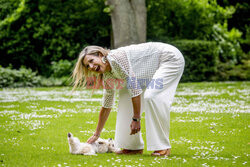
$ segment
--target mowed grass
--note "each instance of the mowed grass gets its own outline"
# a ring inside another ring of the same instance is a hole
[[[144,114],[142,121],[142,132],[145,144],[144,155],[117,155],[113,153],[99,154],[96,156],[70,155],[67,139],[67,133],[71,132],[83,142],[84,142],[94,133],[98,119],[98,112],[100,108],[102,92],[98,91],[91,97],[91,91],[83,90],[78,90],[71,96],[71,88],[67,87],[57,88],[31,88],[9,89],[0,89],[0,166],[7,166],[96,166],[101,167],[108,166],[150,166],[161,167],[171,166],[249,166],[250,142],[250,102],[249,98],[250,90],[250,82],[229,82],[209,83],[206,82],[202,83],[181,83],[178,88],[171,112],[171,129],[170,138],[172,146],[172,154],[168,157],[150,157],[151,152],[146,151],[146,136]],[[117,103],[112,111],[101,136],[103,138],[114,138],[115,130]]]

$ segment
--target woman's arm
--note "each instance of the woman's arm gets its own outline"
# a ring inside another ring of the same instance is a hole
[[[137,96],[132,98],[133,110],[133,118],[140,119],[141,115],[140,117],[141,113],[140,115],[141,105],[141,99],[140,95]],[[132,119],[132,122],[130,126],[131,127],[131,131],[130,135],[136,134],[136,133],[140,131],[141,127],[140,121],[133,121]]]
[[[133,118],[140,118],[140,114],[141,104],[141,100],[140,95],[137,96],[132,98],[133,110],[134,114],[133,112]]]
[[[102,107],[100,112],[99,115],[98,125],[97,126],[96,131],[93,136],[88,139],[87,143],[91,144],[92,143],[96,141],[99,137],[103,128],[105,124],[107,119],[108,119],[111,109],[112,108],[106,108]]]

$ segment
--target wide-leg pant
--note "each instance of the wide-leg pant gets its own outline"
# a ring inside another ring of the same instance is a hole
[[[176,89],[183,72],[184,66],[184,60],[181,54],[181,60],[177,61],[167,61],[161,63],[159,69],[155,73],[152,80],[163,79],[163,87],[160,89],[153,89],[149,88],[145,90],[141,96],[141,101],[142,105],[141,110],[141,114],[144,108],[145,114],[146,129],[147,149],[148,151],[161,150],[166,149],[171,147],[169,139],[170,125],[170,111],[171,105],[173,101]],[[143,149],[144,147],[144,143],[142,137],[141,132],[134,135],[130,135],[130,125],[132,121],[133,111],[132,101],[128,94],[128,90],[125,88],[119,91],[119,100],[117,116],[116,129],[115,137],[116,145],[119,148],[134,150]]]

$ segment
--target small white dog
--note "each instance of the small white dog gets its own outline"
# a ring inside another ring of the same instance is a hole
[[[92,155],[96,155],[96,153],[102,153],[113,152],[117,151],[117,150],[114,145],[114,141],[111,138],[107,140],[101,139],[100,138],[95,142],[91,144],[85,143],[81,143],[79,139],[77,137],[73,137],[72,133],[68,133],[68,137],[69,149],[71,154],[75,154]]]

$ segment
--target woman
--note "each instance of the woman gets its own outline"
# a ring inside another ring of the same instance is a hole
[[[116,146],[123,149],[116,154],[142,154],[144,145],[140,130],[141,130],[140,120],[143,107],[145,111],[147,150],[154,151],[151,155],[156,156],[170,155],[170,143],[169,139],[170,117],[170,108],[173,101],[176,89],[184,69],[184,59],[180,51],[173,46],[167,44],[156,42],[150,42],[141,44],[133,45],[128,46],[109,51],[97,46],[87,46],[80,54],[73,73],[74,83],[74,88],[80,85],[86,85],[86,78],[93,72],[99,75],[100,80],[104,88],[103,103],[100,111],[98,124],[95,133],[88,139],[87,143],[92,143],[96,141],[100,135],[111,110],[114,99],[115,88],[117,81],[124,81],[122,89],[119,84],[119,101],[117,115],[116,131],[115,136]]]

